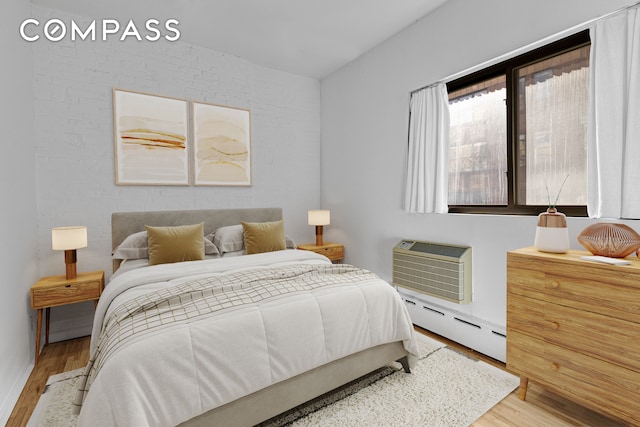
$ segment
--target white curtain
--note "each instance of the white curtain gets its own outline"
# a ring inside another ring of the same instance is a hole
[[[598,21],[590,30],[591,39],[590,78],[590,100],[588,142],[588,212],[590,217],[633,218],[640,218],[640,117],[640,8],[636,6],[607,18]]]
[[[449,128],[449,105],[446,84],[440,83],[413,93],[411,97],[410,108],[408,161],[405,197],[405,211],[411,213],[447,213],[448,209],[447,201],[448,195],[448,150]]]

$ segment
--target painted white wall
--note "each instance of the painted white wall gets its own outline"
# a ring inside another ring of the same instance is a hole
[[[5,424],[29,374],[33,363],[35,338],[29,296],[29,288],[37,278],[37,224],[34,139],[31,67],[31,53],[18,36],[17,25],[30,14],[29,0],[8,0],[3,5],[0,15],[0,51],[3,57],[0,72],[0,125],[2,136],[0,162],[0,194],[3,201],[0,211],[0,223],[3,229],[0,241],[0,269],[2,271],[0,309],[0,426]]]
[[[411,215],[403,212],[404,188],[410,92],[424,86],[552,35],[632,3],[632,0],[613,0],[605,2],[598,0],[542,0],[537,2],[490,0],[449,0],[443,6],[322,81],[322,124],[321,191],[322,208],[331,210],[331,225],[325,228],[326,240],[345,243],[346,261],[373,270],[389,281],[392,275],[392,249],[401,239],[406,238],[473,246],[473,303],[462,306],[428,297],[424,299],[498,325],[506,325],[506,251],[533,244],[536,225],[536,217],[477,215]],[[581,249],[576,237],[591,221],[587,219],[569,219],[569,229],[574,248]],[[630,226],[640,229],[639,223],[631,221]]]

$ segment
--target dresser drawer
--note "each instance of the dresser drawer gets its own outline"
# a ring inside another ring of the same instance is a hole
[[[530,299],[509,295],[508,300],[508,312],[507,333],[514,330],[543,341],[561,346],[571,350],[601,359],[640,372],[640,340],[636,339],[640,336],[640,324],[630,322],[588,311],[580,310],[540,300]]]
[[[640,372],[640,340],[640,324],[635,323],[586,311],[582,311],[568,307],[556,306],[548,311],[545,317],[548,331],[546,338],[547,342],[610,362]]]
[[[508,331],[509,344],[507,348],[507,368],[526,377],[583,405],[635,424],[640,424],[640,401],[637,397],[640,392],[640,373],[564,348],[532,338],[514,331]]]
[[[541,340],[546,337],[547,331],[550,327],[545,320],[545,316],[548,305],[545,301],[537,299],[526,298],[519,295],[514,295],[508,292],[507,299],[507,334],[512,330],[519,331],[525,334]]]
[[[54,286],[43,287],[32,290],[32,306],[34,309],[48,307],[98,299],[101,294],[101,281],[62,284]]]
[[[601,314],[633,322],[640,323],[640,283],[638,279],[638,269],[616,266],[602,265],[578,259],[561,263],[541,257],[523,257],[518,254],[508,253],[508,293],[556,303],[586,311],[595,311]]]

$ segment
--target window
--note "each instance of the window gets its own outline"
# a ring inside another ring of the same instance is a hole
[[[448,83],[450,111],[449,176],[448,212],[487,213],[537,214],[554,202],[559,193],[557,208],[568,215],[586,216],[587,180],[586,134],[587,126],[590,45],[588,30]]]

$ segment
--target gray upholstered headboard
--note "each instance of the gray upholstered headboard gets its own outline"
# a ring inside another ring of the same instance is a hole
[[[204,234],[206,235],[214,231],[219,227],[240,224],[241,221],[250,222],[266,222],[282,220],[282,208],[235,208],[229,209],[195,210],[171,211],[125,212],[114,212],[111,217],[112,239],[112,252],[128,235],[145,230],[145,225],[156,226],[171,226],[204,223]],[[120,261],[114,260],[113,271],[118,268]]]

